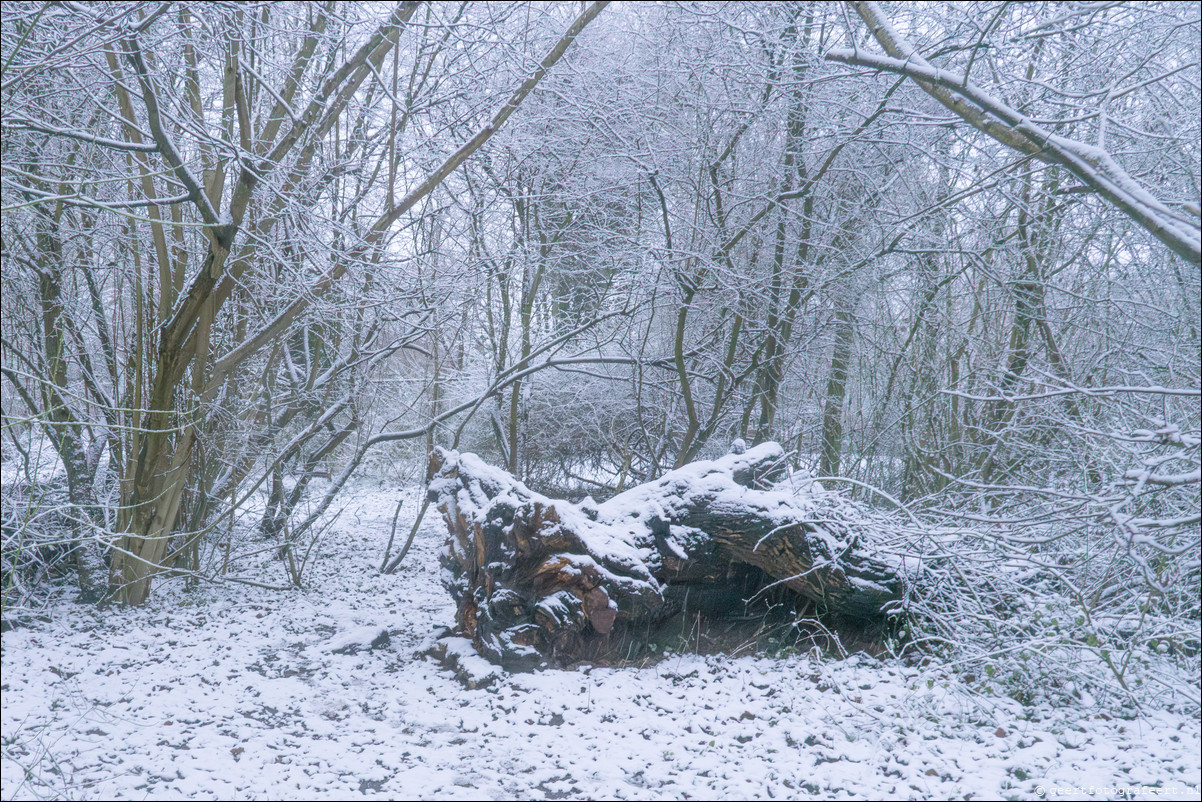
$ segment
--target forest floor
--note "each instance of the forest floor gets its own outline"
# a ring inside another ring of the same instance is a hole
[[[1202,745],[1197,717],[1157,710],[1127,719],[1088,701],[1072,707],[1030,706],[971,687],[949,673],[856,656],[840,661],[802,655],[784,658],[675,655],[644,668],[593,668],[498,676],[486,687],[470,689],[423,653],[438,630],[451,624],[454,606],[439,582],[440,519],[430,514],[400,572],[386,577],[378,571],[397,497],[394,489],[362,483],[348,498],[346,511],[313,551],[306,590],[275,591],[238,584],[208,585],[192,592],[165,581],[142,609],[105,608],[65,602],[2,637],[2,799],[352,799],[356,798],[461,799],[1132,798],[1199,799]],[[266,551],[243,575],[279,582],[279,563]],[[382,629],[390,633],[389,643],[368,648]],[[405,511],[416,510],[414,490]]]

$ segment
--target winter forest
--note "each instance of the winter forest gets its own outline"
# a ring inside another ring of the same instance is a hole
[[[764,798],[1199,798],[1200,730],[1202,20],[1193,2],[120,2],[4,0],[0,33],[0,288],[3,798],[759,799]]]

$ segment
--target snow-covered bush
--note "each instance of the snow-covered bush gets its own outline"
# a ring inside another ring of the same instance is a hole
[[[79,545],[74,532],[65,482],[60,478],[43,482],[33,482],[22,479],[13,479],[0,485],[0,578],[6,619],[15,610],[25,606],[42,593],[48,581],[70,575],[75,565],[75,552]]]
[[[1053,473],[1045,486],[977,486],[945,497],[923,517],[932,522],[928,531],[900,529],[898,540],[922,559],[923,576],[907,606],[911,629],[899,644],[902,648],[940,656],[967,673],[1004,685],[1019,700],[1110,696],[1119,705],[1137,706],[1156,701],[1198,710],[1200,589],[1199,566],[1199,435],[1195,416],[1186,429],[1157,420],[1152,428],[1092,433],[1079,426],[1072,443],[1044,457],[1048,464],[1080,459],[1091,471]]]

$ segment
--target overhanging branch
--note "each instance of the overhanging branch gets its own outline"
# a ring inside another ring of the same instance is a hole
[[[1002,144],[1046,163],[1062,166],[1188,262],[1195,265],[1202,263],[1202,232],[1196,224],[1178,214],[1158,199],[1122,168],[1107,150],[1054,134],[961,75],[932,66],[893,28],[875,2],[858,1],[851,3],[888,55],[883,56],[866,53],[857,49],[836,49],[828,52],[825,58],[841,63],[872,68],[909,77],[936,100],[974,127]]]

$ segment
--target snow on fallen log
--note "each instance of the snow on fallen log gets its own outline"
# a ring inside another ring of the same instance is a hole
[[[767,442],[739,454],[693,463],[597,504],[588,499],[579,505],[537,494],[505,471],[489,466],[473,454],[436,449],[429,460],[429,499],[441,512],[450,532],[443,560],[444,582],[457,602],[456,628],[486,658],[507,668],[530,668],[548,661],[568,662],[598,657],[624,638],[640,638],[685,607],[687,599],[719,598],[739,566],[754,565],[779,584],[817,603],[819,610],[862,621],[880,618],[903,593],[897,567],[862,548],[835,516],[824,515],[802,495],[772,488],[786,474],[783,448]]]

